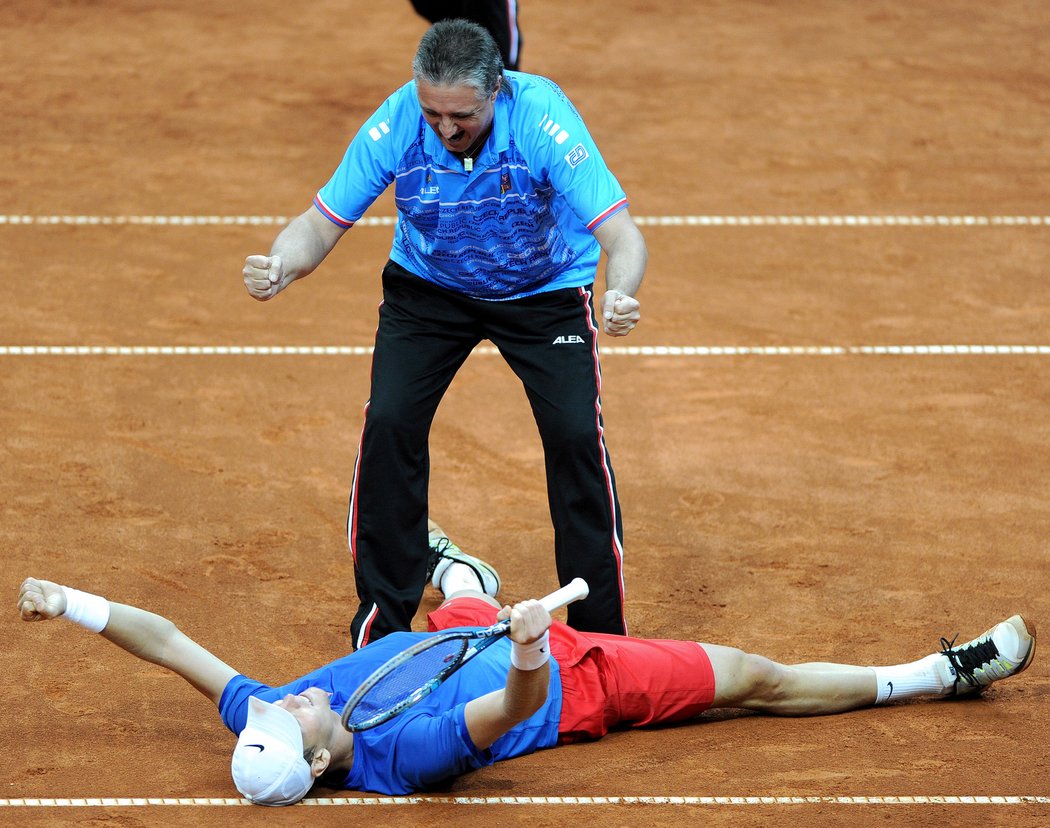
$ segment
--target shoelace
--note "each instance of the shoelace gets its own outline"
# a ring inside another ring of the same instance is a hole
[[[948,658],[960,676],[973,686],[979,686],[980,684],[974,672],[984,667],[999,657],[999,652],[991,637],[981,642],[954,649],[954,645],[958,634],[949,641],[942,637],[940,641],[942,654]]]
[[[450,547],[454,547],[453,542],[447,537],[442,536],[430,547],[430,555],[428,559],[428,568],[426,579],[428,582],[433,574],[439,561],[443,555]]]
[[[449,538],[442,536],[436,542],[432,548],[435,554],[439,557],[448,549],[454,545]]]

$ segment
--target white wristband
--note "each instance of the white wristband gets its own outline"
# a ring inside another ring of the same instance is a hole
[[[515,668],[525,671],[535,670],[543,666],[550,659],[549,636],[549,631],[545,631],[543,635],[534,642],[527,644],[521,644],[517,642],[512,642],[511,663]]]
[[[66,598],[66,607],[63,617],[93,632],[100,632],[107,626],[110,616],[110,606],[108,601],[103,597],[64,586],[60,586]]]

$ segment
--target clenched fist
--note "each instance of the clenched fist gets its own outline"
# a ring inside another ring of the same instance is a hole
[[[33,621],[48,620],[59,617],[66,611],[66,598],[60,586],[51,582],[30,577],[21,584],[17,606],[20,616],[25,621]]]
[[[286,286],[287,282],[282,260],[280,256],[251,255],[247,257],[243,271],[244,284],[249,294],[254,298],[260,301],[265,301],[272,298]]]
[[[636,298],[615,290],[609,290],[604,294],[602,302],[602,316],[605,332],[612,336],[626,336],[635,328],[640,318],[640,304]]]

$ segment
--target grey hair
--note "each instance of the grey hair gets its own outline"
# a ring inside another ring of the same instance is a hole
[[[451,19],[438,22],[427,31],[421,40],[413,62],[413,79],[435,86],[454,86],[467,85],[476,89],[478,99],[482,100],[492,95],[503,76],[504,63],[499,48],[488,31],[479,25],[463,19]],[[509,91],[509,85],[505,82],[500,85],[501,91]]]

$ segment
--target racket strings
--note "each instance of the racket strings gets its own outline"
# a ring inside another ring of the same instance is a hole
[[[440,677],[458,663],[468,646],[468,642],[462,639],[440,641],[411,655],[376,680],[361,697],[350,711],[345,723],[350,726],[359,725],[396,707],[406,701],[418,690],[432,680]]]

